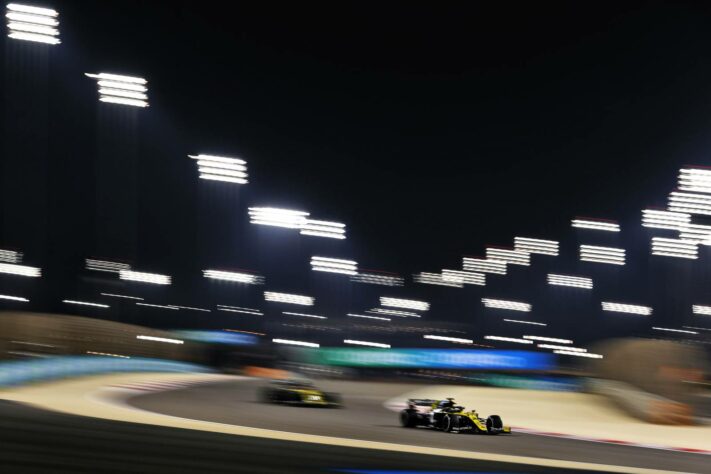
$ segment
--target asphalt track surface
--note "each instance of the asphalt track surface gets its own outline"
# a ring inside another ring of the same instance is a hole
[[[149,473],[153,474],[212,473],[249,473],[260,474],[283,473],[350,473],[398,471],[475,473],[558,473],[571,472],[562,469],[385,451],[282,441],[113,421],[50,412],[11,402],[0,401],[0,474],[30,473]]]
[[[407,429],[399,426],[397,414],[384,408],[382,403],[418,387],[411,385],[401,384],[325,381],[319,385],[323,390],[338,392],[343,398],[345,408],[337,409],[313,408],[262,404],[258,400],[257,391],[263,382],[247,380],[196,386],[188,389],[139,395],[128,400],[129,405],[153,412],[186,418],[283,431],[421,446],[425,454],[428,447],[453,449],[633,467],[688,472],[711,472],[711,458],[705,455],[617,445],[516,433],[510,436],[496,436],[444,433],[421,428]],[[511,472],[533,472],[520,466]]]

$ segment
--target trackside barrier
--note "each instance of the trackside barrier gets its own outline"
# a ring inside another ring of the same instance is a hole
[[[135,372],[196,372],[205,373],[214,371],[206,367],[195,364],[148,358],[132,358],[128,359],[100,356],[62,356],[40,359],[0,362],[0,387],[9,386],[81,376],[112,373]]]
[[[692,408],[688,405],[670,400],[666,398],[643,391],[627,383],[615,381],[596,379],[589,379],[587,383],[589,389],[593,392],[608,397],[630,414],[650,423],[674,425],[695,425]]]

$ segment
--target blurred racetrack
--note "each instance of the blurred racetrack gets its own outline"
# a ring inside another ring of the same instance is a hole
[[[147,473],[219,472],[278,473],[348,472],[352,470],[414,469],[434,471],[451,470],[473,472],[570,472],[562,469],[413,454],[281,441],[113,421],[54,413],[11,402],[0,401],[0,473],[110,472]]]
[[[140,409],[185,418],[299,433],[421,446],[425,454],[428,448],[442,448],[623,466],[689,472],[708,472],[709,457],[704,455],[549,437],[518,433],[511,436],[483,436],[450,434],[422,429],[405,429],[400,427],[396,414],[383,406],[383,402],[417,388],[411,384],[328,381],[321,384],[322,389],[341,393],[344,399],[344,409],[321,409],[261,404],[257,399],[257,390],[262,382],[250,379],[197,386],[182,390],[145,394],[128,399],[129,404]]]

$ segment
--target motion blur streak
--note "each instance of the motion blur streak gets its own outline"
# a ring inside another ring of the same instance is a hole
[[[337,239],[346,239],[345,231],[345,224],[336,222],[307,219],[302,224],[300,232],[302,235],[306,235]]]
[[[424,335],[423,338],[426,339],[442,341],[449,342],[465,344],[473,344],[474,341],[470,339],[452,337],[433,335]]]
[[[276,339],[272,339],[272,342],[280,344],[284,344],[291,345],[307,347],[320,347],[320,345],[316,343],[294,340],[283,339],[275,338]]]
[[[376,273],[370,273],[362,272],[351,277],[351,281],[358,283],[372,284],[386,286],[404,286],[404,280],[401,276]]]
[[[263,313],[257,309],[237,307],[233,306],[221,305],[217,305],[218,311],[230,312],[248,314],[252,315],[263,316]]]
[[[365,346],[380,348],[391,348],[391,345],[388,344],[357,340],[345,339],[343,342],[346,344]]]
[[[276,208],[266,207],[250,207],[248,211],[250,219],[250,223],[254,224],[280,227],[292,229],[300,229],[303,225],[309,213],[307,212]]]
[[[91,351],[86,351],[86,354],[93,355],[103,356],[121,358],[129,359],[132,357],[128,356],[110,353],[97,352]]]
[[[184,344],[183,340],[167,338],[158,337],[142,335],[137,335],[136,337],[137,339],[150,341],[167,343],[174,344]]]
[[[304,313],[288,312],[282,312],[282,314],[295,316],[312,318],[321,319],[327,319],[327,317],[318,315],[308,314]]]
[[[566,350],[556,350],[552,353],[556,354],[572,356],[598,359],[602,359],[603,356],[599,354],[583,352],[578,352]]]
[[[547,326],[547,324],[545,323],[527,321],[508,319],[503,319],[503,321],[512,323],[521,324],[533,325],[540,326]]]
[[[572,344],[573,342],[572,340],[555,338],[546,337],[540,336],[528,335],[524,335],[523,338],[538,341],[552,342],[557,343],[568,344]]]
[[[300,295],[284,293],[265,291],[264,293],[264,297],[266,301],[281,303],[301,305],[308,306],[313,306],[315,299],[312,297]]]
[[[390,318],[374,316],[351,313],[348,313],[347,316],[350,317],[360,318],[378,320],[387,321],[391,321],[391,319]]]
[[[382,306],[409,309],[420,311],[428,311],[430,307],[429,303],[421,301],[416,300],[402,299],[390,297],[380,297],[380,303]]]
[[[705,169],[684,168],[680,170],[678,182],[678,186],[680,190],[694,192],[711,193],[711,170]]]
[[[68,304],[72,304],[79,305],[96,307],[103,308],[109,308],[110,306],[105,304],[90,302],[79,301],[73,300],[66,300],[66,299],[61,302]]]
[[[482,302],[485,307],[489,308],[509,310],[525,312],[530,312],[532,308],[530,304],[522,302],[487,298],[482,298]]]
[[[149,273],[133,271],[129,270],[120,270],[119,275],[120,279],[123,280],[147,283],[153,284],[166,285],[171,285],[171,277],[167,275]]]
[[[407,317],[421,317],[421,315],[412,312],[397,310],[382,308],[374,308],[366,312],[372,313],[389,315]]]
[[[0,263],[0,273],[20,276],[31,277],[41,277],[41,269],[33,267],[21,265],[5,263]]]
[[[136,305],[145,307],[149,307],[161,309],[165,309],[177,311],[180,309],[176,306],[155,304],[143,303],[138,302]]]
[[[601,304],[604,311],[644,315],[652,315],[652,308],[644,306],[611,302],[602,302]]]
[[[248,273],[223,271],[217,270],[203,270],[203,276],[206,278],[240,283],[253,284],[264,284],[264,278],[260,276]]]
[[[538,344],[537,346],[538,348],[547,349],[562,350],[572,352],[587,352],[587,349],[568,346],[564,346],[549,344]]]
[[[620,232],[620,228],[619,224],[613,222],[607,221],[587,219],[573,219],[571,223],[572,227],[586,229],[606,231],[613,232]]]
[[[141,300],[141,302],[144,298],[126,295],[115,294],[111,293],[100,293],[101,295],[111,297],[126,299],[137,300]]]
[[[507,337],[488,335],[483,337],[485,338],[483,339],[501,341],[522,344],[533,344],[533,341],[523,339]]]
[[[680,333],[693,334],[695,335],[700,333],[694,331],[684,330],[668,328],[658,327],[652,327],[653,330],[665,331],[670,332]]]
[[[26,298],[14,296],[6,295],[0,295],[0,299],[5,300],[15,301],[22,302],[28,302],[30,301]]]

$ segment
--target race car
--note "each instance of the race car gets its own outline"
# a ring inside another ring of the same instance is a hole
[[[307,380],[291,379],[285,380],[274,380],[268,386],[260,388],[259,397],[263,402],[269,403],[297,405],[330,408],[337,408],[341,407],[341,400],[339,394],[324,392],[320,390],[311,382]]]
[[[464,407],[456,404],[451,397],[444,400],[422,399],[408,399],[406,408],[400,412],[400,421],[402,426],[407,428],[424,427],[450,432],[461,433],[474,433],[494,435],[511,433],[510,427],[504,426],[499,415],[492,415],[486,418],[480,418],[476,411],[465,411]]]

